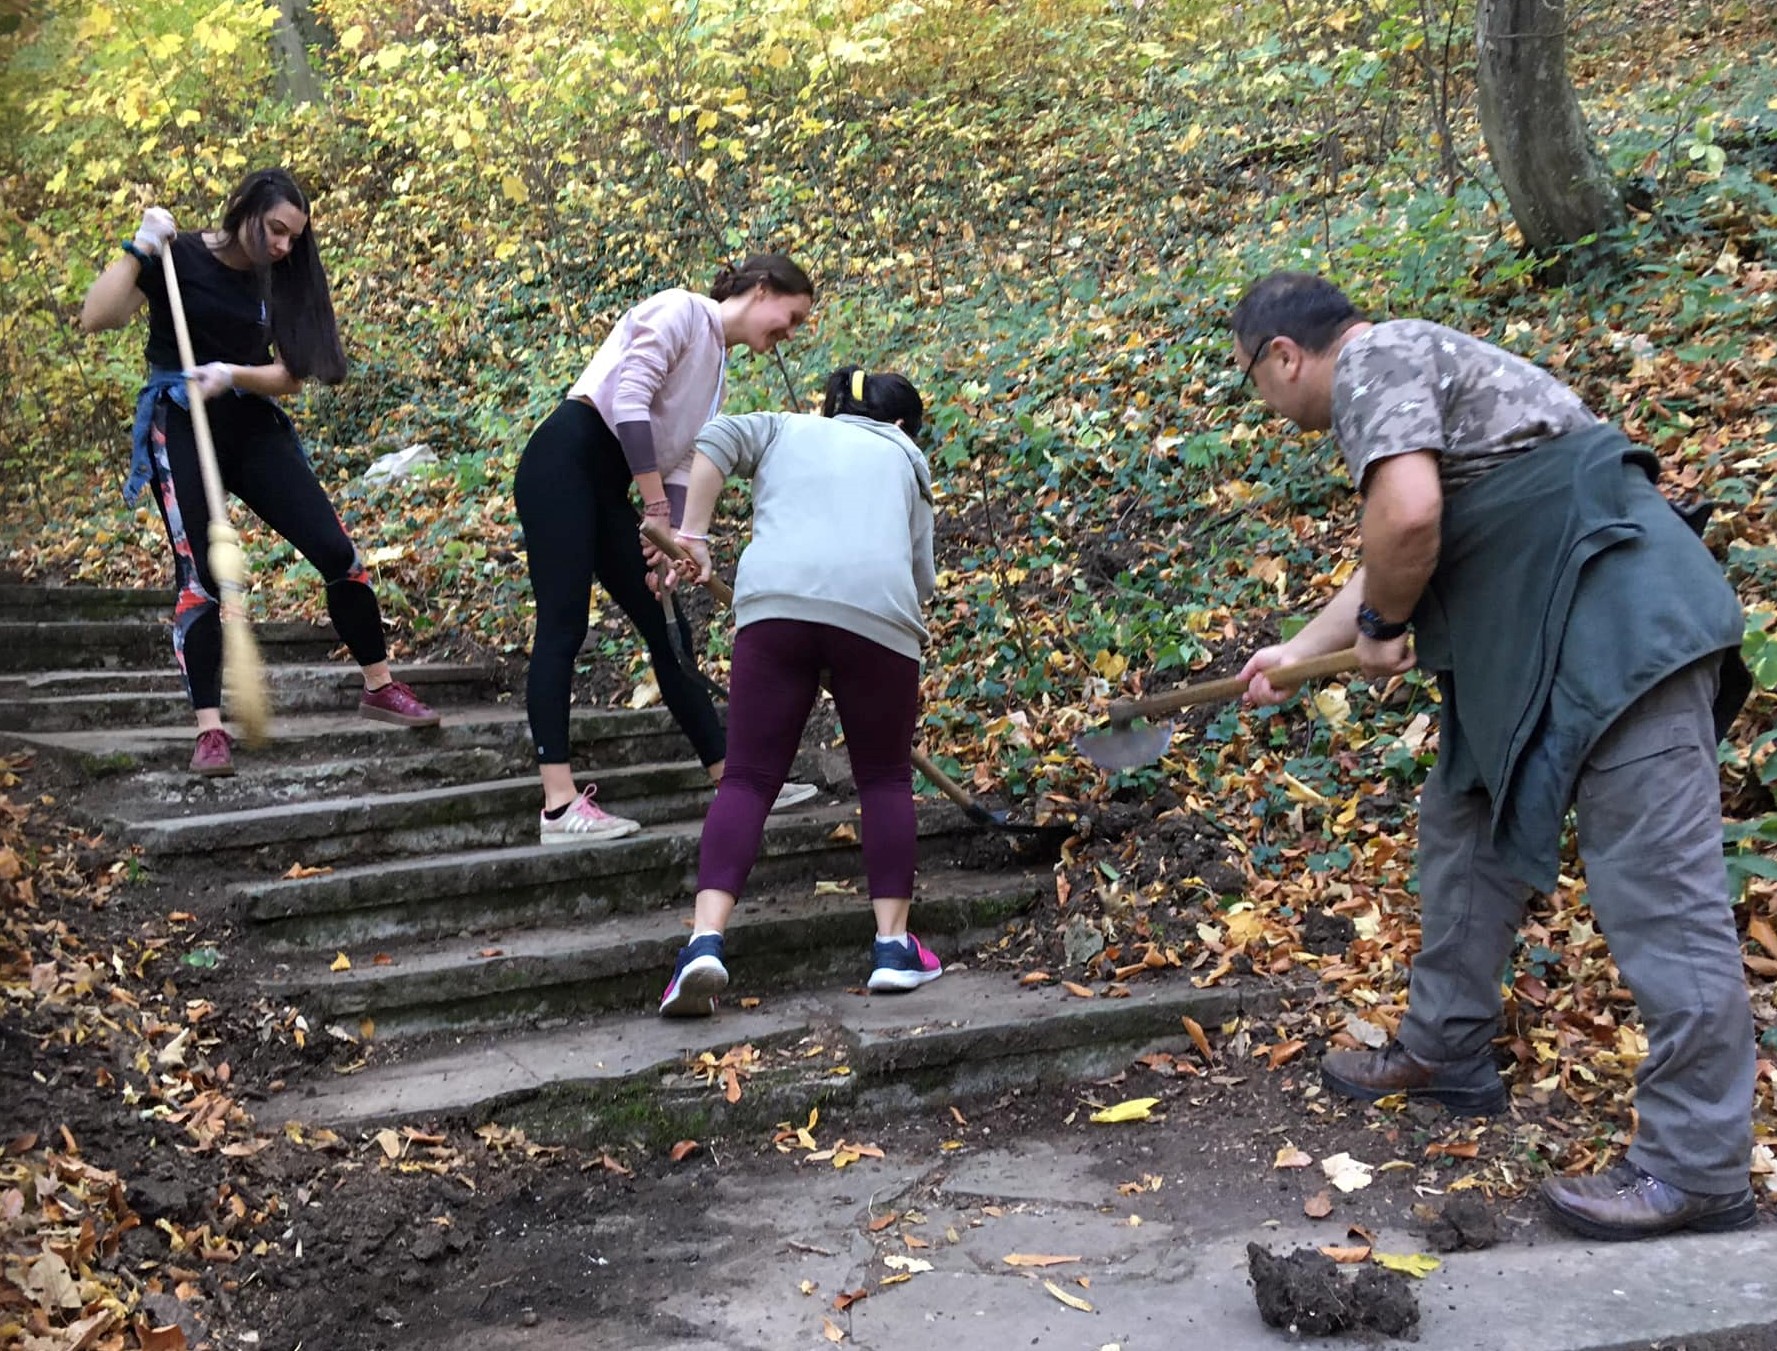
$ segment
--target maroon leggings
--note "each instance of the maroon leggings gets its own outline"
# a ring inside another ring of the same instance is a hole
[[[911,750],[918,705],[919,662],[845,629],[801,620],[773,619],[750,623],[738,631],[733,651],[726,766],[702,833],[698,887],[740,895],[759,851],[767,814],[788,775],[825,672],[840,717],[862,812],[861,840],[871,898],[911,898],[917,855],[917,832],[911,781]]]

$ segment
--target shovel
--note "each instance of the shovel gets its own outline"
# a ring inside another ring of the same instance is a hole
[[[1197,705],[1228,700],[1245,693],[1247,682],[1236,676],[1181,687],[1164,694],[1141,699],[1117,701],[1110,706],[1108,729],[1078,734],[1074,743],[1081,754],[1101,769],[1112,771],[1134,768],[1154,761],[1166,752],[1175,728],[1170,721],[1137,727],[1132,723]],[[1356,648],[1348,648],[1291,665],[1272,668],[1265,673],[1274,686],[1296,685],[1304,681],[1353,671],[1359,665]]]
[[[989,809],[977,801],[940,769],[921,748],[915,747],[911,753],[911,763],[973,822],[1007,833],[1041,835],[1074,830],[1071,822],[1046,825],[1029,824],[1011,821],[1008,811]],[[670,558],[677,559],[687,556],[667,530],[650,521],[644,523],[643,530],[651,542]],[[733,590],[721,577],[712,575],[706,587],[719,604],[732,608]]]

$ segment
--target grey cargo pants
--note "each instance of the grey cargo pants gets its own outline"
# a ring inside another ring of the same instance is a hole
[[[1756,1066],[1754,1032],[1723,860],[1719,776],[1711,711],[1720,659],[1712,657],[1683,668],[1638,699],[1601,737],[1582,768],[1576,790],[1579,848],[1586,867],[1589,903],[1642,1017],[1650,1050],[1637,1075],[1638,1131],[1628,1159],[1663,1181],[1690,1191],[1726,1193],[1747,1185]],[[1421,1060],[1454,1062],[1482,1053],[1501,1027],[1502,1003],[1498,981],[1532,892],[1503,869],[1489,838],[1490,801],[1484,792],[1452,792],[1439,765],[1423,788],[1418,831],[1423,948],[1412,964],[1409,1009],[1400,1027],[1399,1041]]]

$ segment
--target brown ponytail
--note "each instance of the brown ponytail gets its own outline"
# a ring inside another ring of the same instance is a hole
[[[787,256],[774,253],[749,255],[740,265],[724,264],[718,272],[709,291],[710,298],[719,302],[738,295],[744,295],[762,284],[775,294],[814,297],[814,285],[804,270]]]

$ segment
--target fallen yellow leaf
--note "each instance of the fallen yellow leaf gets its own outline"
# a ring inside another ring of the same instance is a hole
[[[1313,1161],[1312,1156],[1292,1145],[1286,1145],[1279,1148],[1274,1159],[1273,1169],[1299,1169],[1309,1167]]]
[[[1045,1267],[1053,1265],[1075,1262],[1082,1260],[1079,1255],[1058,1255],[1013,1253],[1006,1256],[1003,1260],[1006,1264],[1016,1267]]]
[[[1374,1253],[1373,1260],[1385,1268],[1406,1274],[1416,1278],[1421,1278],[1440,1267],[1442,1261],[1427,1254],[1408,1254]]]
[[[1094,1123],[1113,1124],[1149,1120],[1152,1108],[1158,1104],[1159,1098],[1146,1097],[1124,1101],[1092,1114],[1089,1119]]]
[[[1090,1313],[1095,1312],[1094,1308],[1088,1301],[1079,1298],[1065,1291],[1051,1281],[1045,1280],[1042,1285],[1053,1297],[1071,1308],[1084,1312]]]
[[[339,972],[350,970],[352,965],[348,956],[341,950],[330,965],[330,971]]]

